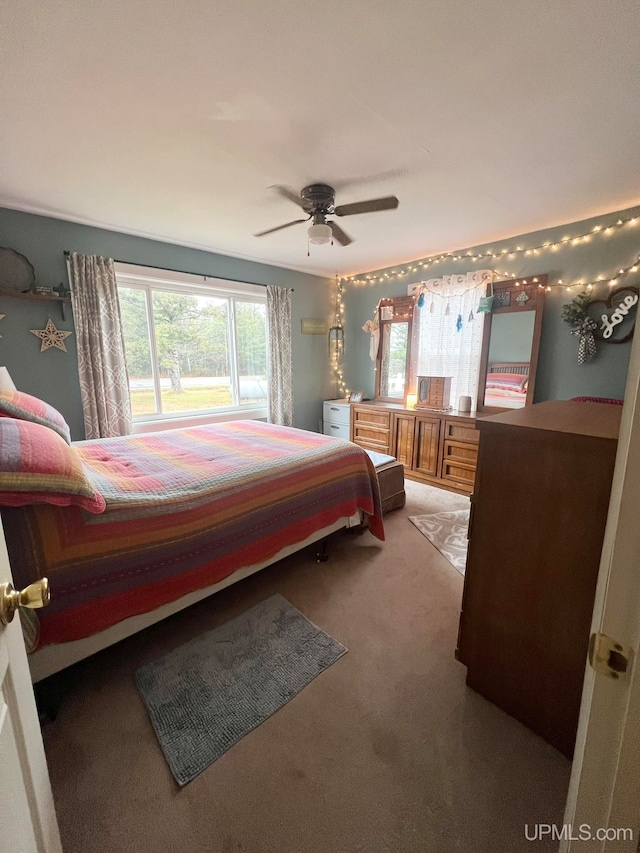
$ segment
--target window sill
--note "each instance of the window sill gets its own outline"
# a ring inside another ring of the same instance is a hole
[[[236,420],[259,419],[266,419],[268,415],[266,407],[246,408],[218,413],[208,413],[204,415],[185,416],[148,420],[139,420],[134,422],[132,433],[137,434],[176,429],[183,429],[210,424],[227,422]]]

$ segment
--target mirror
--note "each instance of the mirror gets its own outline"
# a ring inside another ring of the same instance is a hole
[[[381,345],[382,349],[381,358],[380,395],[395,399],[404,399],[406,375],[406,359],[408,340],[408,325],[407,321],[400,323],[388,323],[383,326]]]
[[[533,402],[544,297],[547,276],[537,277],[493,284],[494,300],[491,314],[486,315],[485,322],[477,409],[485,411],[498,411],[520,408]]]
[[[514,312],[496,315],[492,320],[487,372],[484,390],[484,405],[490,407],[519,408],[524,407],[528,388],[531,354],[535,321],[535,311],[527,310],[518,313]]]
[[[376,363],[376,398],[399,403],[404,402],[411,360],[411,345],[414,297],[395,297],[381,300],[378,306],[380,340]]]

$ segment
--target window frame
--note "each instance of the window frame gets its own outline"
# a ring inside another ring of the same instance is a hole
[[[241,405],[239,396],[240,388],[240,378],[238,374],[236,302],[267,305],[266,287],[208,276],[195,275],[120,263],[114,263],[117,287],[144,291],[149,335],[150,353],[156,408],[162,410],[162,402],[154,317],[152,300],[154,291],[223,299],[227,304],[227,327],[231,393],[234,403],[228,406],[168,413],[160,411],[153,413],[133,416],[133,432],[141,432],[164,429],[170,425],[185,426],[239,419],[258,419],[268,417],[269,347],[268,325],[265,311],[265,327],[267,362],[267,401],[262,405]]]

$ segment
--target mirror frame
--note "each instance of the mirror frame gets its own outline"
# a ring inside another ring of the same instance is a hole
[[[379,331],[380,335],[376,359],[375,398],[377,400],[404,406],[411,378],[412,365],[413,333],[413,320],[416,300],[416,296],[400,296],[380,299],[376,311],[378,318]],[[392,323],[408,323],[407,346],[404,392],[401,397],[380,396],[380,388],[382,369],[382,356],[384,341],[384,329]],[[382,311],[383,307],[391,307],[393,314],[392,319],[382,320]]]
[[[534,397],[545,295],[549,276],[545,275],[525,276],[517,279],[494,282],[493,287],[493,296],[509,293],[509,305],[502,307],[492,307],[492,311],[485,315],[479,377],[477,392],[477,411],[496,414],[516,410],[510,407],[484,406],[485,387],[488,370],[492,319],[493,315],[531,311],[535,311],[535,315],[526,400],[525,407],[531,405]],[[528,297],[528,301],[519,303],[516,298],[524,291]]]

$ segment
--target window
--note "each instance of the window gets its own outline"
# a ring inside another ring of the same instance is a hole
[[[452,377],[450,402],[455,408],[461,395],[469,395],[476,401],[484,323],[484,314],[476,314],[480,297],[484,294],[487,280],[491,280],[491,271],[477,271],[466,275],[445,276],[441,279],[433,279],[415,286],[415,292],[424,291],[424,304],[417,311],[418,334],[417,375]]]
[[[267,396],[267,329],[265,288],[118,264],[116,270],[129,376],[130,395],[134,420],[148,421],[240,412],[258,417],[266,416]]]

